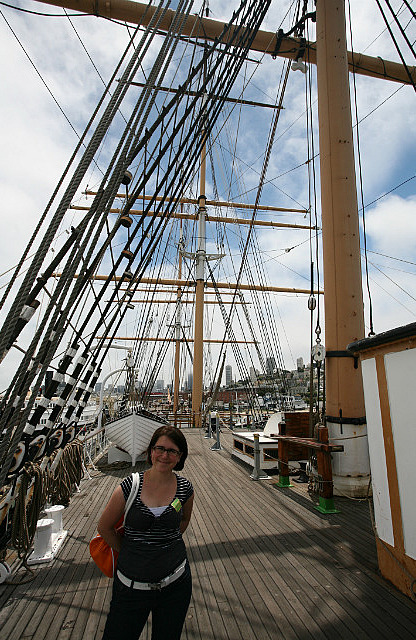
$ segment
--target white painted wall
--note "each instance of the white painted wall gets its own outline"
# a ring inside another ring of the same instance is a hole
[[[375,358],[361,361],[364,391],[367,422],[368,443],[372,480],[374,511],[377,533],[379,538],[394,547],[394,542],[387,471],[380,406]]]
[[[416,349],[409,349],[401,352],[387,354],[384,359],[385,364],[394,442],[402,517],[405,549],[405,554],[416,560],[416,415],[415,411],[416,391]]]

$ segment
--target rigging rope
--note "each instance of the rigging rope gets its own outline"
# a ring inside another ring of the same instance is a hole
[[[88,163],[87,161],[91,152],[98,148],[98,143],[105,129],[104,123],[109,124],[111,114],[114,115],[114,106],[117,110],[118,105],[115,99],[126,93],[126,87],[122,91],[123,83],[120,83],[116,89],[107,107],[101,120],[101,132],[100,130],[100,125],[98,129],[98,134],[96,133],[94,134],[92,139],[89,144],[87,151],[84,155],[84,159],[83,159],[75,172],[74,177],[71,183],[67,189],[64,197],[61,202],[61,206],[58,208],[56,216],[55,214],[55,219],[58,218],[58,223],[60,217],[63,215],[63,210],[67,208],[67,204],[65,201],[65,197],[68,198],[79,184],[81,169],[85,169]],[[35,337],[35,341],[32,341],[32,348],[28,350],[26,356],[23,361],[21,368],[25,374],[32,367],[28,366],[32,363],[30,361],[31,353],[33,353],[35,343],[40,336],[40,329]],[[123,76],[127,79],[127,75],[129,71],[133,68],[133,64],[138,55],[139,49],[134,52],[134,53]],[[62,278],[62,284],[60,280],[61,289],[66,285],[64,291],[64,295],[69,288],[69,284],[75,271],[73,267],[71,274],[70,272],[66,284],[65,280],[66,279]],[[78,291],[83,283],[81,279],[74,287],[74,292],[70,301],[70,305],[76,297]],[[2,442],[0,444],[0,462],[3,462],[1,455],[4,451],[5,443],[7,446],[7,438],[3,438]],[[26,410],[23,414],[21,422],[21,425],[25,419],[26,419],[31,407],[30,401]],[[46,241],[47,239],[48,237],[52,238],[54,232],[53,225],[51,225],[48,231]],[[81,226],[85,229],[86,225],[86,221],[91,217],[92,213],[90,212],[89,216],[86,216]],[[6,339],[10,333],[6,320],[5,330],[4,333]],[[71,261],[70,259],[69,264],[76,268],[76,262],[71,255]],[[22,428],[16,429],[14,440],[15,441],[17,437],[22,430]],[[42,259],[42,255],[37,259],[36,263],[39,263],[39,267]],[[15,318],[19,313],[19,304],[17,302],[17,312],[15,312]],[[16,381],[19,388],[22,384],[22,379]],[[32,267],[34,270],[34,275],[32,279],[36,276],[36,270],[32,262]],[[53,319],[53,326],[55,326],[56,320],[56,313]],[[42,368],[41,376],[45,374],[46,368]],[[23,400],[21,400],[17,408],[19,410],[22,405]],[[49,243],[45,242],[41,244],[41,249]],[[46,341],[50,336],[51,328],[46,336]],[[18,300],[21,306],[22,293]],[[29,384],[33,379],[33,373],[30,377]],[[42,324],[42,329],[46,321],[46,316]],[[10,416],[6,415],[3,417],[6,418]],[[16,373],[15,380],[18,378]],[[37,368],[33,368],[35,372]],[[3,475],[5,470],[2,470]],[[62,321],[61,326],[64,325]],[[101,192],[99,195],[102,196]],[[52,307],[49,308],[52,310]],[[9,456],[10,459],[10,453]]]
[[[403,65],[404,66],[411,85],[412,85],[416,92],[416,84],[413,78],[409,68],[405,60],[395,37],[389,24],[386,16],[381,6],[380,0],[375,0],[378,6],[384,20],[387,28],[395,46]],[[391,8],[390,3],[386,0],[385,1],[389,8],[393,14],[394,18],[406,40],[409,47],[415,57],[416,57],[416,54],[411,44],[408,40],[402,29],[397,17]]]
[[[2,308],[19,273],[22,265],[28,257],[29,251],[35,240],[58,193],[66,178],[78,152],[83,145],[86,137],[109,91],[109,88],[114,81],[117,74],[127,54],[130,44],[129,43],[107,86],[82,135],[54,191],[46,208],[41,217],[21,259],[18,264],[0,303],[0,309]],[[34,281],[29,279],[28,273],[28,281],[24,283],[20,289],[25,291],[20,294],[22,298],[26,296]],[[13,316],[9,315],[7,320],[4,326],[8,326],[11,330],[8,336],[5,332],[5,340],[9,339],[12,333],[12,327],[10,326]],[[0,357],[5,345],[0,342]],[[15,316],[20,314],[19,308],[16,309]],[[34,269],[33,262],[28,272]],[[18,295],[16,302],[18,301]]]
[[[166,142],[159,141],[159,156],[152,159],[152,168],[144,172],[123,211],[126,215],[160,163],[160,153],[168,153],[172,158],[155,191],[155,193],[172,193],[158,222],[154,223],[162,205],[157,206],[147,227],[142,224],[156,201],[153,197],[129,239],[128,248],[140,229],[144,232],[134,248],[132,259],[142,256],[133,274],[126,268],[114,291],[127,281],[140,281],[149,263],[179,196],[174,182],[178,180],[175,169],[186,157],[185,184],[193,174],[193,163],[198,152],[197,136],[199,130],[212,128],[249,48],[252,39],[270,3],[250,3],[246,0],[234,14],[233,19],[237,24],[227,41],[227,35],[232,27],[226,26],[223,33],[224,45],[219,38],[210,48],[203,59],[218,51],[218,60],[212,64],[207,81],[211,82],[213,94],[221,95],[219,99],[210,98],[211,110],[207,114],[204,109],[197,112],[194,136],[186,136],[184,126],[189,116],[196,111],[198,98],[206,91],[206,85],[200,85],[195,99],[188,98],[182,115],[177,109],[186,93],[185,84],[180,92],[163,110],[152,126],[142,134],[143,126],[142,114],[150,113],[153,100],[150,88],[160,83],[167,68],[160,56],[147,86],[135,107],[124,135],[126,139],[124,146],[120,142],[110,164],[114,169],[111,176],[109,168],[91,208],[78,228],[79,240],[68,247],[67,262],[47,310],[6,395],[6,406],[0,421],[0,429],[8,426],[0,444],[0,485],[4,480],[15,448],[25,428],[34,400],[30,400],[25,409],[21,411],[27,391],[37,374],[40,384],[63,336],[69,320],[90,283],[90,279],[119,228],[118,222],[93,259],[93,252],[125,170],[154,136],[166,137]],[[162,9],[155,14],[138,47],[126,65],[122,78],[108,102],[96,131],[93,135],[69,185],[66,189],[42,244],[32,264],[31,270],[24,282],[0,337],[1,351],[16,338],[16,326],[26,300],[35,299],[36,286],[29,294],[46,254],[47,248],[54,237],[67,208],[125,95],[130,82],[154,36],[163,13]],[[88,340],[62,397],[68,398],[84,367],[90,368],[84,377],[85,385],[96,369],[97,360],[87,353],[93,339],[94,331]],[[81,324],[58,369],[58,375],[64,375],[78,350],[77,338],[85,331],[92,314],[88,314],[88,319]],[[97,302],[101,300],[122,262],[120,256],[110,271],[109,277],[96,298]],[[109,318],[107,330],[119,325],[125,312],[117,312]],[[40,406],[29,420],[29,433],[33,433],[42,411]],[[115,292],[102,311],[95,332],[110,311]],[[225,63],[225,58],[232,47],[236,47],[239,53]],[[191,85],[199,70],[197,65],[191,71],[187,86]],[[186,16],[179,14],[173,29],[179,30]],[[73,277],[79,264],[84,264],[80,275],[73,285]],[[168,34],[165,45],[176,46],[177,40]],[[59,383],[57,378],[48,389],[48,394],[53,393]],[[154,234],[145,246],[144,238],[151,230]],[[170,61],[172,52],[163,50],[164,58]],[[177,149],[173,142],[179,135],[180,145]]]
[[[11,535],[11,544],[16,549],[18,556],[23,562],[24,567],[29,571],[31,571],[27,564],[27,558],[30,552],[36,530],[37,522],[46,497],[46,489],[47,485],[45,475],[37,464],[30,462],[25,465],[21,475],[21,480],[13,513],[13,517]]]
[[[349,21],[353,71],[354,102],[356,125],[356,131],[359,173],[360,195],[362,211],[363,223],[364,251],[365,260],[366,282],[369,304],[369,319],[370,327],[369,336],[375,335],[373,323],[373,309],[369,278],[367,248],[366,216],[365,213],[364,200],[363,179],[361,158],[358,110],[357,97],[356,78],[354,60],[354,54],[353,37],[351,19],[351,7],[350,0],[348,0]]]

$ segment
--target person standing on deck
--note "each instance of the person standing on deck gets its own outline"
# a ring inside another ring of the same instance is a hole
[[[98,531],[108,544],[119,553],[114,580],[111,604],[102,640],[138,640],[151,611],[152,613],[152,640],[179,640],[192,593],[192,579],[182,535],[189,523],[192,511],[194,494],[192,484],[185,478],[174,473],[183,469],[188,452],[186,438],[178,428],[163,426],[155,430],[147,451],[147,459],[152,467],[141,474],[138,493],[126,517],[124,536],[119,535],[114,528],[122,516],[132,485],[132,476],[127,477],[114,492],[103,512],[98,523]]]

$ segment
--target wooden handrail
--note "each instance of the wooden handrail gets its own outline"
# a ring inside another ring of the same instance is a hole
[[[328,429],[324,425],[318,428],[318,438],[302,438],[294,436],[284,435],[277,435],[271,436],[278,440],[279,478],[278,486],[284,488],[290,487],[290,474],[288,462],[289,450],[289,443],[302,445],[312,449],[317,450],[317,458],[318,474],[322,480],[319,482],[319,506],[316,508],[321,512],[326,514],[339,512],[334,506],[331,456],[331,452],[342,452],[344,449],[343,445],[334,445],[329,443],[328,438]]]
[[[283,440],[295,444],[303,445],[312,449],[328,452],[341,452],[345,449],[343,445],[337,445],[329,443],[321,442],[314,438],[302,438],[294,436],[285,435],[271,434],[269,438],[274,438],[279,440]]]

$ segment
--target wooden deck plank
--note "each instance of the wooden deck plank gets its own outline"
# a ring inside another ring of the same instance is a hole
[[[292,590],[303,594],[303,598],[310,602],[315,602],[317,606],[315,611],[320,611],[321,614],[331,620],[335,612],[338,618],[341,611],[335,602],[333,606],[329,607],[325,599],[324,601],[317,592],[319,584],[314,578],[314,572],[308,570],[305,562],[299,563],[289,547],[276,540],[272,543],[266,529],[262,529],[263,533],[260,546],[264,550],[264,554],[269,553],[269,567],[265,562],[263,558],[262,563],[267,573],[270,565],[278,563],[278,575],[283,579],[284,591],[289,593]],[[297,606],[302,611],[302,603]],[[323,624],[325,619],[323,619],[318,623]],[[359,628],[354,631],[358,632]],[[333,633],[337,634],[334,629]]]
[[[47,572],[48,565],[39,565],[35,569],[38,575],[35,581],[17,588],[18,597],[26,601],[26,606],[14,627],[11,639],[23,637],[26,628],[36,629],[36,637],[41,640],[48,629],[51,622],[60,619],[60,615],[65,609],[65,597],[68,586],[72,584],[77,585],[77,581],[74,581],[77,560],[76,554],[83,554],[85,545],[79,546],[79,540],[83,538],[83,532],[86,526],[87,534],[96,526],[85,514],[85,505],[83,504],[83,509],[77,513],[77,517],[74,521],[70,506],[64,513],[64,517],[68,514],[68,523],[77,524],[78,532],[78,541],[70,532],[64,545],[57,558]],[[96,498],[108,494],[108,483],[111,482],[111,486],[116,483],[110,477],[103,483],[100,475],[89,485],[83,484],[83,490],[74,496],[73,504],[85,494],[87,498],[87,504],[90,500],[90,489],[94,490]],[[47,596],[53,588],[53,599],[60,604],[48,603]],[[64,522],[64,529],[68,525],[65,517]],[[8,632],[6,624],[3,632]]]
[[[222,565],[219,557],[214,548],[210,550],[207,542],[209,542],[209,535],[202,517],[196,505],[192,523],[193,532],[199,527],[199,535],[194,537],[193,541],[190,544],[190,549],[193,559],[198,562],[197,555],[194,548],[198,548],[200,552],[199,562],[205,562],[204,572],[210,581],[209,593],[215,594],[215,599],[211,597],[211,602],[207,603],[209,612],[213,609],[219,611],[222,618],[221,626],[225,629],[227,633],[226,637],[241,638],[238,625],[233,610],[228,607],[228,601],[231,596],[234,587],[226,577],[226,572]],[[208,575],[207,565],[213,568]],[[200,566],[197,573],[200,574]]]
[[[230,521],[234,522],[231,511],[226,511],[217,509],[221,506],[221,497],[217,498],[218,492],[215,492],[215,501],[207,493],[203,494],[204,500],[204,504],[208,507],[206,510],[207,517],[211,514],[207,528],[211,530],[211,535],[215,548],[225,548],[224,544],[228,542],[229,555],[231,550],[231,566],[228,566],[228,572],[232,571],[235,555],[238,559],[238,563],[242,561],[245,567],[247,574],[252,577],[249,584],[251,588],[251,593],[247,593],[246,598],[241,594],[240,595],[243,599],[252,599],[255,610],[254,600],[260,596],[261,603],[267,606],[267,600],[269,595],[263,584],[264,580],[258,582],[258,573],[252,561],[248,559],[250,553],[244,553],[244,549],[242,549],[240,539],[233,543],[233,532],[226,524],[224,519],[225,513],[229,513]],[[262,618],[260,614],[256,627],[258,630],[263,625]],[[228,565],[230,565],[229,558],[226,554],[225,559]],[[211,490],[215,490],[215,484],[212,485]],[[261,634],[268,638],[269,634]],[[239,556],[243,556],[242,560]]]
[[[257,614],[253,599],[258,593],[252,581],[247,581],[243,583],[235,569],[234,563],[229,563],[229,549],[226,549],[226,541],[219,539],[212,525],[212,509],[211,505],[205,503],[204,496],[200,487],[196,485],[197,494],[201,493],[203,507],[201,515],[205,522],[205,530],[209,532],[206,541],[207,547],[215,559],[216,566],[225,583],[224,589],[227,593],[228,600],[233,595],[233,605],[234,613],[237,617],[239,624],[239,629],[242,625],[240,620],[248,621],[245,610],[242,607],[242,603],[246,603],[247,608],[250,612],[252,622]],[[256,618],[252,625],[255,630],[254,637],[257,638],[269,637],[264,630],[262,620]],[[212,490],[212,486],[209,486],[208,491]],[[215,513],[213,518],[216,519]]]
[[[334,498],[341,508],[341,514],[324,515],[315,510],[306,486],[294,483],[293,488],[283,490],[272,486],[276,479],[254,482],[249,478],[250,470],[232,458],[232,436],[228,433],[221,434],[224,450],[215,452],[210,450],[213,440],[205,439],[199,430],[186,430],[190,452],[183,474],[193,482],[195,489],[194,515],[185,537],[193,574],[193,596],[182,636],[188,640],[277,640],[328,640],[358,638],[365,640],[399,639],[407,640],[416,637],[416,605],[378,575],[374,537],[367,503]],[[99,515],[112,491],[132,469],[109,469],[91,472],[91,480],[85,479],[65,510],[63,520],[69,534],[56,559],[49,565],[38,566],[35,580],[25,585],[10,586],[0,585],[0,618],[1,640],[53,640],[101,640],[111,595],[111,581],[102,576],[89,557],[88,542],[94,533]],[[149,640],[152,626],[149,621],[139,640]]]
[[[260,593],[263,602],[267,603],[271,592],[278,596],[281,609],[294,612],[294,617],[300,615],[303,624],[302,637],[312,637],[320,628],[303,607],[302,602],[290,593],[280,575],[281,571],[277,571],[274,563],[266,559],[264,546],[255,544],[259,532],[255,530],[258,525],[258,519],[256,523],[247,523],[244,532],[244,539],[237,541],[236,555],[251,559],[251,567],[246,569],[253,576],[252,585],[259,584],[267,588]],[[229,503],[225,503],[222,514],[216,518],[218,522],[224,522],[224,515],[229,513],[228,523],[235,528],[241,520],[241,506],[233,498]],[[286,621],[281,611],[276,611],[274,615],[282,617],[282,623],[283,627],[282,632],[289,633],[294,631],[284,627]],[[248,503],[246,497],[244,501],[250,512],[254,512],[254,505]],[[234,533],[228,526],[225,535],[232,539]],[[276,603],[275,599],[269,606],[271,610]],[[213,510],[212,502],[209,506],[208,512]],[[265,534],[270,535],[270,530],[263,530]],[[215,522],[211,526],[215,528]]]
[[[363,628],[376,629],[378,626],[380,633],[386,632],[385,623],[381,622],[377,616],[372,616],[360,598],[353,603],[356,608],[357,615],[355,617],[357,618],[356,622],[351,615],[349,622],[351,633],[354,633],[354,637],[359,637],[362,632]],[[308,580],[313,582],[315,588],[321,595],[321,601],[325,603],[325,591],[313,578],[315,571],[311,570]],[[354,594],[355,585],[351,585],[350,588],[345,590],[344,595],[349,596]],[[336,611],[338,608],[338,621],[340,620],[343,612],[336,603],[331,607]],[[317,547],[319,558],[318,564],[322,564],[322,548]],[[293,573],[293,568],[298,564],[295,557],[293,555],[291,562],[292,575]],[[364,607],[365,611],[364,615],[359,620],[358,617],[360,607]],[[327,571],[327,579],[333,578],[332,582],[334,583],[334,579],[330,572]],[[332,562],[332,558],[328,556],[326,564],[330,564]],[[269,544],[269,540],[265,537],[264,542],[265,547]],[[325,564],[320,566],[322,572],[326,572]],[[304,553],[303,567],[308,560]],[[288,489],[280,491],[287,496]],[[304,548],[304,544],[302,543],[300,548]],[[318,511],[315,517],[316,519],[318,516]],[[322,518],[320,513],[318,517]],[[332,635],[335,631],[333,628]],[[264,513],[263,509],[260,513]],[[345,572],[344,574],[344,582],[345,580]],[[286,579],[290,579],[288,575]],[[392,631],[394,631],[394,627],[392,627]],[[334,516],[327,516],[330,518]]]
[[[189,551],[189,558],[191,565],[193,577],[193,595],[191,605],[193,608],[195,617],[194,628],[198,627],[200,634],[205,633],[211,634],[207,637],[213,637],[214,631],[214,622],[211,618],[210,611],[212,604],[210,597],[212,590],[208,574],[209,572],[210,558],[204,553],[205,549],[205,544],[204,539],[199,527],[198,518],[196,513],[186,534],[185,538]]]
[[[314,543],[313,547],[315,555],[318,557],[318,563],[323,577],[333,585],[334,589],[340,588],[346,597],[354,596],[354,591],[356,587],[357,577],[362,572],[362,568],[358,571],[356,567],[356,560],[355,558],[352,565],[354,569],[352,573],[349,569],[349,563],[346,560],[344,552],[335,558],[332,554],[327,557],[327,562],[322,565],[322,546]],[[369,623],[378,626],[382,629],[385,629],[385,623],[381,623],[378,618],[374,617]],[[335,568],[340,571],[334,573],[327,569],[327,565],[335,563]],[[355,599],[354,606],[358,607],[358,612],[363,604],[362,599]],[[396,614],[390,620],[390,626],[394,632]],[[371,614],[366,609],[365,614],[365,627]],[[308,560],[304,552],[302,564],[307,567]],[[374,552],[372,566],[374,575],[374,568],[376,564],[376,557]],[[373,591],[376,592],[380,583],[376,575],[376,584]],[[342,580],[337,580],[336,576],[342,571]],[[293,557],[291,561],[294,567],[298,561]],[[386,589],[382,588],[380,596],[382,599]],[[330,537],[326,528],[326,538]],[[315,570],[311,570],[312,576]],[[344,538],[344,549],[346,543]],[[331,547],[332,551],[335,547]]]

